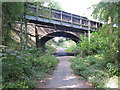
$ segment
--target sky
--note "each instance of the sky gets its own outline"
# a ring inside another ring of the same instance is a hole
[[[90,13],[93,11],[91,10],[86,9],[90,7],[94,4],[96,4],[102,0],[55,0],[55,1],[59,2],[61,6],[63,11],[69,12],[75,14],[88,17],[89,19],[93,19],[92,18],[90,15]]]

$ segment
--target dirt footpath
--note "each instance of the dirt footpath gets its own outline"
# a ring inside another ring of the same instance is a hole
[[[56,57],[60,60],[60,64],[59,62],[57,69],[54,71],[53,76],[50,77],[43,81],[45,83],[47,84],[45,85],[37,87],[39,88],[92,88],[92,85],[86,81],[84,80],[80,80],[80,78],[76,77],[73,73],[72,69],[70,67],[70,62],[68,60],[73,56],[63,56],[59,57]]]

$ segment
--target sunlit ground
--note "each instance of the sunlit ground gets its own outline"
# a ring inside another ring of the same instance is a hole
[[[106,84],[107,87],[110,88],[118,88],[119,83],[118,82],[118,77],[116,76],[109,78],[108,82]]]

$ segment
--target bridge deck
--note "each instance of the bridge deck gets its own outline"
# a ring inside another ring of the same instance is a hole
[[[26,19],[31,20],[43,22],[50,23],[58,25],[60,25],[74,28],[86,30],[97,31],[98,28],[102,26],[102,25],[101,23],[90,20],[89,20],[85,17],[77,15],[63,11],[54,9],[52,9],[44,7],[40,7],[37,9],[35,5],[28,5],[29,11],[26,16]],[[37,11],[37,16],[36,14]]]

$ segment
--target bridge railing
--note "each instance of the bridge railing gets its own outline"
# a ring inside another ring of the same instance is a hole
[[[73,24],[78,25],[82,27],[85,27],[91,30],[97,30],[100,26],[101,28],[102,24],[98,22],[90,20],[89,20],[85,17],[77,15],[63,11],[54,9],[52,9],[44,7],[38,7],[38,17],[41,17],[46,18],[50,20],[53,19],[54,20],[61,21],[61,23],[64,22],[71,23],[71,25],[75,25]],[[36,16],[37,10],[35,5],[28,5],[29,12],[28,13],[28,14]]]

